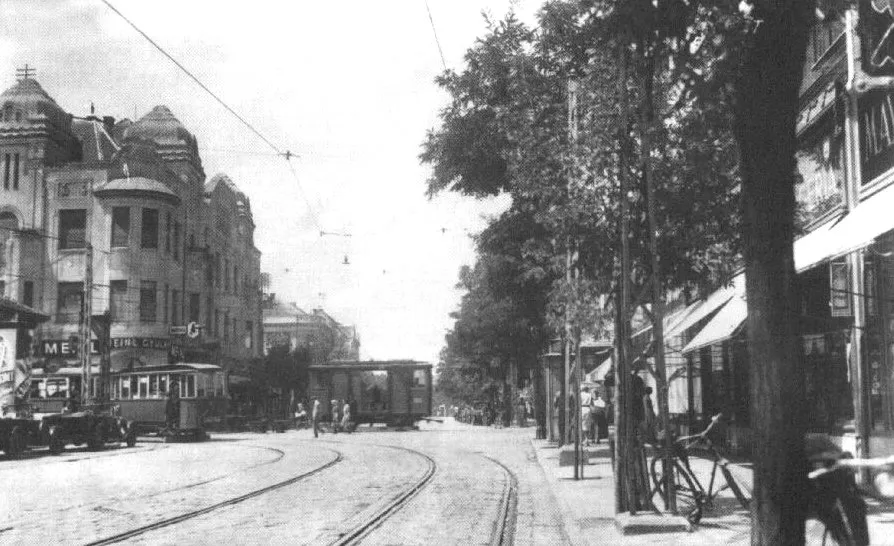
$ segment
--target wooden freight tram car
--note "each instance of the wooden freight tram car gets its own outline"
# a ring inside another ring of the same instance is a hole
[[[317,364],[309,366],[310,386],[308,394],[311,399],[316,398],[320,401],[324,420],[330,419],[331,400],[338,400],[340,406],[347,402],[351,404],[353,413],[352,418],[358,424],[384,423],[390,426],[409,426],[430,415],[432,406],[432,364],[406,360],[390,360],[386,361],[334,361],[324,364]]]

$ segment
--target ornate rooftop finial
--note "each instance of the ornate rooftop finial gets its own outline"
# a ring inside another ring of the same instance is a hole
[[[26,63],[23,68],[16,68],[16,78],[20,81],[24,79],[30,79],[36,75],[36,69],[30,66]]]

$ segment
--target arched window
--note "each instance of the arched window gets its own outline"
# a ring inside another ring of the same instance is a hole
[[[15,114],[15,121],[20,122],[22,118],[22,114],[21,111],[16,111]]]
[[[0,213],[0,246],[4,245],[11,236],[19,227],[17,218],[13,212],[5,211]]]

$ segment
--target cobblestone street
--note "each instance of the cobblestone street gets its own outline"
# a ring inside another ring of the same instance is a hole
[[[508,509],[514,520],[516,544],[569,544],[544,475],[536,461],[530,441],[533,429],[490,429],[454,424],[432,423],[412,432],[366,431],[354,434],[325,435],[315,441],[308,430],[274,434],[220,434],[208,442],[192,444],[141,443],[134,449],[114,448],[98,453],[75,449],[55,458],[37,451],[21,461],[1,461],[0,474],[12,494],[4,496],[1,508],[7,516],[0,531],[0,544],[83,544],[118,536],[129,544],[299,543],[304,544],[334,543],[387,508],[399,496],[433,469],[431,477],[410,499],[364,533],[360,541],[372,544],[491,544],[503,510]],[[130,536],[121,534],[155,524],[159,527]],[[327,464],[331,465],[314,474],[292,480]],[[510,484],[517,493],[507,506]]]

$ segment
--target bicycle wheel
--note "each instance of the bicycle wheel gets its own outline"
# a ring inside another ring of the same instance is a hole
[[[853,477],[848,475],[835,476],[832,474],[815,488],[811,499],[813,511],[817,519],[823,527],[823,545],[864,546],[869,544],[869,536],[866,518],[867,510],[865,502],[859,494],[853,482]]]
[[[700,509],[703,500],[704,494],[701,488],[690,472],[678,459],[674,458],[673,463],[675,491],[678,502],[678,509],[684,511],[686,507]],[[654,486],[653,492],[657,492],[664,500],[666,489],[663,470],[662,457],[655,457],[652,461],[650,467],[650,472]]]
[[[728,486],[744,509],[749,509],[751,498],[751,491],[743,484],[737,481],[730,470],[725,466],[720,466],[721,470]]]

